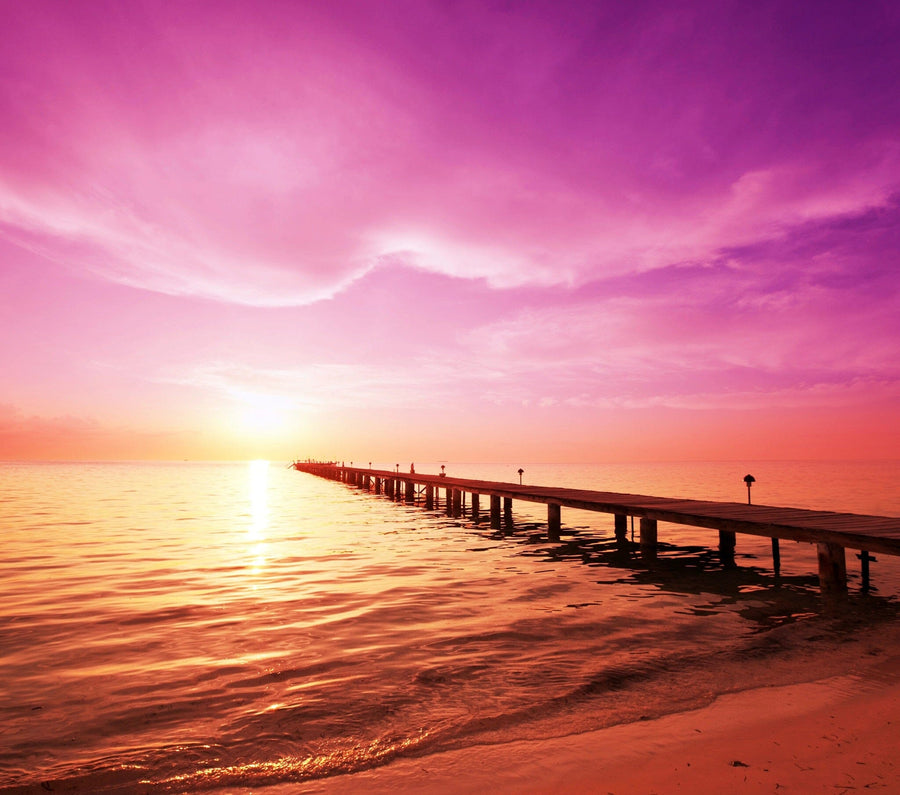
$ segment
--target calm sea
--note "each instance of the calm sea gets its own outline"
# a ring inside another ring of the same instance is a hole
[[[515,503],[515,530],[506,534],[287,469],[284,463],[92,463],[0,464],[0,791],[247,791],[294,781],[299,792],[343,782],[352,790],[352,773],[408,756],[524,738],[555,737],[700,706],[719,694],[762,684],[807,680],[811,663],[821,675],[852,670],[856,634],[896,619],[900,559],[877,556],[871,595],[859,594],[858,561],[848,553],[851,597],[837,606],[818,594],[815,551],[809,544],[782,543],[782,575],[774,578],[768,540],[738,537],[736,571],[719,567],[714,532],[660,524],[661,555],[653,566],[615,548],[611,516],[563,510],[562,541],[546,540],[544,507]],[[603,466],[523,464],[525,483],[745,502],[744,474],[754,474],[753,502],[900,516],[899,463],[780,463]],[[491,465],[447,463],[447,474],[517,482],[520,463]],[[441,465],[416,462],[417,472],[438,472]]]

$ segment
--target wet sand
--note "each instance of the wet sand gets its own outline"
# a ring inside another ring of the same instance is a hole
[[[760,688],[722,696],[703,709],[568,737],[485,746],[396,762],[382,768],[322,782],[311,791],[422,792],[447,793],[610,793],[614,795],[684,793],[805,793],[900,792],[900,656],[893,651],[867,663],[863,672],[794,685]]]

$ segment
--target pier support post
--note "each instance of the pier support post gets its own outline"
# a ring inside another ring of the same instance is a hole
[[[719,530],[719,555],[722,566],[726,568],[735,568],[735,555],[736,536],[734,532],[723,530]]]
[[[458,519],[462,514],[462,498],[463,494],[462,490],[454,489],[453,494],[453,517]]]
[[[512,508],[512,498],[506,497],[503,498],[504,516],[504,528],[510,531],[513,527]]]
[[[837,594],[846,592],[847,588],[846,573],[846,560],[844,547],[838,544],[823,542],[817,544],[819,571],[820,588],[825,593]]]
[[[414,481],[406,481],[405,497],[407,503],[413,503],[415,500],[415,491],[416,489]]]
[[[497,495],[491,495],[491,528],[497,530],[501,529],[501,512],[500,497]]]
[[[445,488],[445,512],[447,516],[452,516],[453,506],[453,489],[449,488]]]
[[[868,593],[870,590],[870,560],[873,559],[867,550],[861,550],[858,556],[861,562],[861,589],[863,593]]]
[[[780,575],[780,543],[778,538],[774,537],[771,539],[773,563],[773,570],[776,575]]]
[[[435,490],[433,485],[427,483],[425,493],[425,506],[426,510],[434,510],[434,492]]]
[[[374,494],[382,494],[382,479],[379,477],[374,477]]]
[[[477,493],[472,493],[471,498],[471,517],[473,522],[478,523],[480,516],[480,495]]]
[[[385,479],[385,494],[389,499],[393,500],[394,490],[394,483],[393,479]]]
[[[657,520],[644,517],[640,518],[640,553],[642,558],[649,561],[655,560],[657,556],[657,545],[658,535]]]
[[[561,505],[550,503],[548,505],[548,536],[550,541],[557,542],[560,540],[561,521]]]
[[[627,515],[623,514],[614,514],[614,526],[616,542],[619,548],[627,548]]]

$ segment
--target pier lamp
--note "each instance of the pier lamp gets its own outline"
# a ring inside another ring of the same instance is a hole
[[[369,469],[373,468],[372,467],[372,463],[370,460],[369,465]]]
[[[751,485],[755,482],[755,478],[751,475],[747,474],[743,479],[746,484],[747,488],[748,496],[748,505],[751,504]]]
[[[524,469],[520,468],[518,470],[520,486],[522,483],[522,478],[524,471]]]
[[[395,463],[396,472],[399,473],[399,463],[397,463],[396,465]]]

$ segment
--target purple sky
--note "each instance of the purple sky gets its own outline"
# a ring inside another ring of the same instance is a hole
[[[0,379],[0,458],[335,456],[341,458],[581,460],[712,458],[899,457],[900,4],[883,2],[327,2],[0,2],[5,32],[0,54]]]

